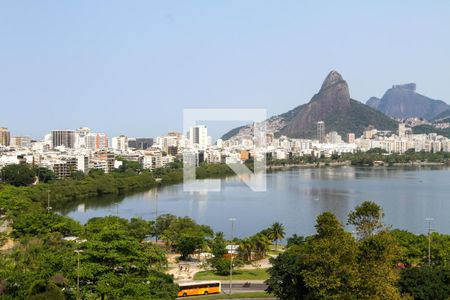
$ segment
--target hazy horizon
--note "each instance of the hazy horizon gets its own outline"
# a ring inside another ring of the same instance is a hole
[[[29,135],[37,139],[53,129],[87,127],[111,136],[120,135],[156,137],[172,130],[181,131],[183,108],[266,108],[269,116],[282,113],[309,101],[319,89],[328,72],[334,69],[340,72],[349,85],[352,98],[364,102],[372,96],[381,97],[393,84],[416,83],[418,93],[450,103],[448,83],[450,72],[450,21],[447,17],[450,11],[450,1],[378,1],[374,2],[346,1],[344,5],[328,1],[245,2],[233,1],[222,2],[190,1],[121,2],[117,1],[99,2],[82,1],[77,3],[52,1],[40,2],[21,1],[0,3],[0,35],[3,43],[0,49],[0,95],[2,111],[0,126],[8,127],[13,135]],[[235,126],[224,125],[211,133],[216,136]]]

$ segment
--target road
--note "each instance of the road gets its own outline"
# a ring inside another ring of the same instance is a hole
[[[233,282],[232,287],[232,293],[253,292],[264,291],[267,287],[267,285],[261,281],[250,281],[250,286],[246,287],[242,286],[247,282],[245,281],[239,281],[237,282]],[[230,286],[228,282],[223,282],[222,280],[222,290],[224,293],[228,293],[230,289]]]
[[[254,281],[249,281],[250,282],[250,286],[246,287],[243,286],[247,281],[233,281],[232,288],[232,294],[239,294],[247,292],[259,292],[264,291],[267,287],[267,285],[261,280],[252,280]],[[229,289],[230,287],[229,283],[230,282],[222,281],[222,292],[223,294],[227,294],[229,293]],[[252,298],[252,300],[276,300],[276,298]],[[196,297],[187,297],[190,299],[194,299]],[[250,298],[240,298],[241,300],[248,299]]]

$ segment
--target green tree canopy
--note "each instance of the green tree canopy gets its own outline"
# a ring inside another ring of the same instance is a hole
[[[274,222],[268,229],[268,236],[271,240],[275,242],[276,247],[277,249],[278,241],[283,239],[285,236],[285,229],[284,225],[278,222]]]
[[[47,183],[50,181],[55,179],[56,177],[53,171],[47,168],[43,167],[39,167],[35,169],[35,173],[36,173],[38,178],[40,182]]]
[[[35,180],[36,175],[33,169],[26,164],[14,164],[5,166],[1,170],[1,177],[2,181],[10,184],[16,186],[27,186],[32,184]]]
[[[428,267],[417,267],[413,268],[408,268],[401,271],[401,276],[398,285],[402,293],[411,295],[414,299],[421,300],[442,300],[450,298],[450,270],[446,268],[436,267],[432,268]]]
[[[356,207],[354,211],[350,212],[348,216],[348,224],[355,226],[358,233],[359,238],[364,238],[373,235],[384,227],[383,221],[384,215],[383,211],[380,206],[373,202],[366,201]]]

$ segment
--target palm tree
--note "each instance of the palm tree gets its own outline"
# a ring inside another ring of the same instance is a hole
[[[265,257],[270,244],[271,244],[271,242],[266,235],[262,234],[256,234],[252,239],[255,246],[255,251],[257,255],[258,258],[260,259]]]
[[[275,250],[277,251],[277,245],[278,241],[283,239],[285,236],[285,229],[284,225],[278,222],[275,222],[269,227],[269,231],[268,236],[271,240],[275,242],[276,246]]]
[[[240,254],[241,254],[244,261],[251,261],[252,259],[252,254],[254,246],[254,245],[251,239],[247,238],[242,240],[241,240],[239,244],[239,248]]]

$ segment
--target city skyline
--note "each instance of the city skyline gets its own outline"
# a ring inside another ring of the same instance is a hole
[[[0,1],[0,299],[176,299],[194,296],[210,299],[450,299],[450,217],[449,213],[450,145],[450,1],[396,0],[362,1],[358,0],[214,1],[199,0],[71,1]]]
[[[437,1],[428,3],[410,1],[363,3],[352,1],[343,7],[337,3],[291,2],[280,5],[252,2],[240,3],[238,7],[224,4],[192,3],[139,3],[124,10],[119,1],[106,6],[87,2],[82,5],[51,2],[46,4],[29,2],[1,4],[0,10],[3,44],[0,61],[4,71],[0,76],[0,96],[4,111],[21,111],[20,117],[12,113],[3,115],[0,125],[9,127],[17,135],[41,136],[54,128],[75,128],[87,124],[101,132],[109,131],[110,135],[153,136],[182,127],[182,113],[184,108],[266,108],[269,115],[275,115],[309,101],[317,90],[317,83],[333,68],[343,73],[351,88],[351,97],[363,102],[372,96],[380,96],[394,84],[417,82],[419,93],[450,102],[450,92],[446,86],[450,68],[450,42],[443,37],[450,35],[449,20],[443,17],[450,11],[450,3]],[[331,28],[349,34],[331,34]],[[234,126],[222,125],[221,133]]]

